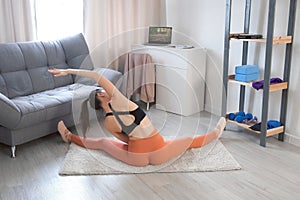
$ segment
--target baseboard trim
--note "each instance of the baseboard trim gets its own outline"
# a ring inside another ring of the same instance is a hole
[[[289,133],[285,132],[285,136],[284,141],[286,142],[300,147],[300,138]]]
[[[207,104],[204,105],[204,110],[212,114],[219,116],[221,115],[221,110],[218,108],[214,106],[211,106]]]

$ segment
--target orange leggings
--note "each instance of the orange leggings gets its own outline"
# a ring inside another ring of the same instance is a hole
[[[153,152],[165,146],[166,142],[162,136],[158,132],[149,137],[135,140],[129,140],[128,144],[126,144],[119,142],[114,141],[113,144],[117,145],[118,147],[129,151],[129,152],[140,153],[146,153]],[[72,134],[71,137],[71,141],[76,144],[83,147],[93,149],[101,149],[101,138],[99,139],[89,138],[85,138]],[[191,143],[189,147],[187,148],[197,148],[201,147],[211,141],[216,137],[216,134],[213,130],[213,132],[203,135],[198,136],[193,138],[191,138]]]
[[[165,146],[165,142],[163,137],[157,132],[150,136],[150,137],[133,140],[129,140],[128,143],[128,150],[129,152],[140,153],[147,153],[155,151]]]

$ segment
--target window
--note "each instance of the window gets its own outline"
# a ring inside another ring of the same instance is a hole
[[[83,0],[35,0],[36,21],[37,31],[37,40],[52,40],[57,39],[78,33],[83,32]]]

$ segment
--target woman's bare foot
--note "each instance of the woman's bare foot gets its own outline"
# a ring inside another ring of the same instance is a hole
[[[226,124],[226,119],[223,117],[221,117],[218,122],[215,129],[217,130],[217,139],[219,139],[222,135],[224,128],[225,130]]]
[[[71,135],[72,133],[68,130],[63,121],[60,121],[58,124],[57,128],[64,142],[69,143],[71,142]]]

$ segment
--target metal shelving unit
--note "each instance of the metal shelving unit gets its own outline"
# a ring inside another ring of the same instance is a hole
[[[242,65],[247,64],[248,54],[248,46],[249,42],[261,42],[266,44],[264,70],[264,84],[263,95],[261,127],[261,131],[254,131],[256,133],[260,134],[260,145],[266,147],[266,137],[278,134],[278,139],[283,142],[284,136],[286,120],[286,115],[288,95],[288,84],[290,76],[290,72],[292,53],[292,45],[294,34],[295,20],[296,6],[297,0],[289,0],[289,13],[287,35],[285,36],[279,36],[275,37],[273,34],[274,30],[274,24],[276,0],[268,0],[268,22],[266,39],[234,39],[232,35],[236,34],[230,32],[231,24],[232,0],[226,0],[225,34],[224,47],[223,70],[223,84],[224,88],[222,98],[222,116],[227,116],[226,109],[227,111],[227,103],[228,83],[230,82],[235,83],[240,85],[239,110],[244,110],[245,96],[245,87],[251,86],[251,83],[238,82],[234,80],[234,75],[228,75],[230,50],[230,41],[237,40],[241,42],[243,46],[242,55]],[[279,84],[270,85],[270,76],[272,61],[272,50],[273,46],[278,44],[286,45],[285,58],[283,77],[283,83]],[[269,96],[269,92],[282,90],[280,117],[281,126],[277,128],[267,130]],[[252,0],[245,0],[244,28],[242,33],[249,33],[250,27],[250,17]],[[228,120],[228,121],[244,128],[252,131],[249,127],[249,125]]]

